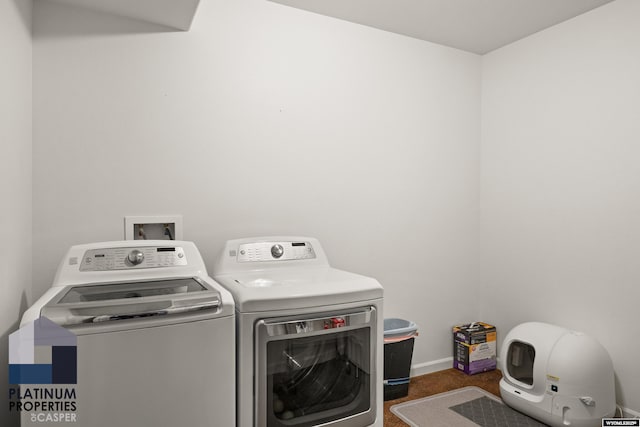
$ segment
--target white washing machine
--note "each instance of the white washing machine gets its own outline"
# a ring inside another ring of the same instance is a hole
[[[74,409],[75,425],[86,427],[137,427],[178,426],[203,427],[235,425],[235,316],[234,303],[231,294],[209,277],[199,251],[193,243],[181,241],[120,241],[73,246],[64,257],[59,267],[52,287],[23,316],[22,327],[43,316],[77,336],[77,384],[68,384],[63,387],[74,392],[63,399],[75,397],[73,406],[67,406],[66,410]],[[47,425],[53,418],[42,411],[25,411],[23,406],[22,425]],[[50,395],[43,400],[59,400],[60,396]],[[41,400],[32,392],[34,402]],[[34,386],[22,385],[23,391]],[[22,405],[28,404],[29,400],[23,398]]]
[[[319,426],[348,427],[383,426],[383,287],[374,279],[332,268],[319,242],[314,238],[282,236],[233,240],[228,241],[214,268],[214,279],[231,291],[236,302],[237,320],[237,418],[239,427],[284,427]]]

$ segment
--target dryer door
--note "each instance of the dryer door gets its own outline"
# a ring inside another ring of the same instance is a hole
[[[367,307],[356,311],[332,313],[313,317],[301,317],[263,320],[257,323],[256,346],[256,396],[255,415],[256,425],[260,427],[301,426],[314,426],[329,423],[333,426],[350,427],[370,426],[376,419],[375,393],[376,312],[374,307]]]

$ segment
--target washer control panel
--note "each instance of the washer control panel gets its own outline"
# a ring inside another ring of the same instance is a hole
[[[153,247],[130,247],[98,249],[86,250],[80,263],[80,271],[102,271],[136,269],[183,266],[188,264],[183,247]]]
[[[273,242],[260,242],[240,244],[237,250],[237,262],[255,262],[278,261],[300,260],[311,259],[316,257],[313,247],[310,242],[300,241],[275,241]]]

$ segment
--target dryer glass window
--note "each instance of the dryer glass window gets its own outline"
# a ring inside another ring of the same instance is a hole
[[[371,371],[370,360],[371,354],[370,327],[341,332],[273,341],[267,342],[267,426],[312,426],[347,417],[369,410],[371,404],[370,397]]]

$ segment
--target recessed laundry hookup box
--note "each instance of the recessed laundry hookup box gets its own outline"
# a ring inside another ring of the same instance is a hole
[[[455,326],[453,328],[453,367],[466,373],[471,375],[496,369],[497,363],[497,359],[496,330],[495,326],[482,322],[473,322],[473,323]]]

